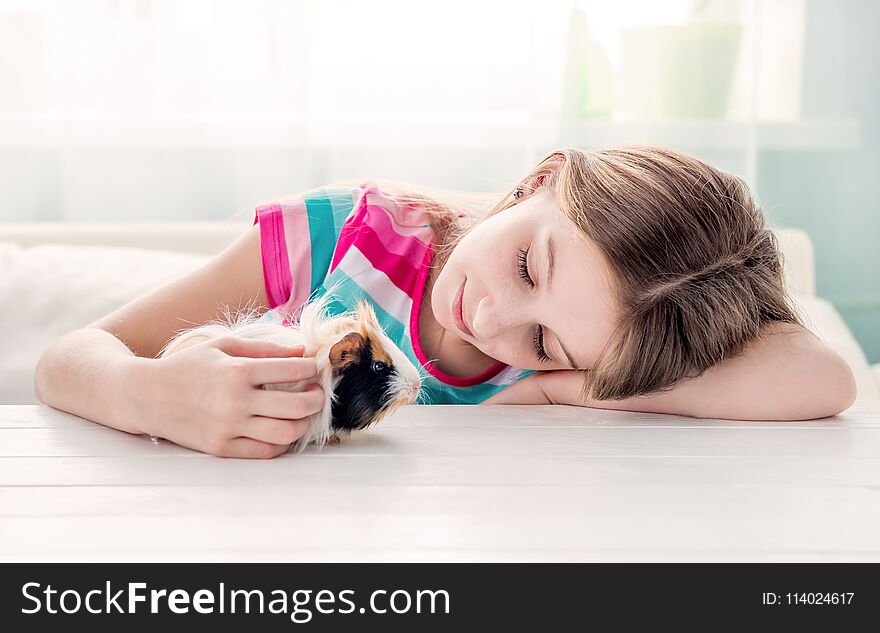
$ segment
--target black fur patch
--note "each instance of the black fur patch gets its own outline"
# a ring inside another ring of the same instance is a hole
[[[385,371],[377,373],[373,368],[372,344],[368,338],[360,353],[360,359],[346,365],[341,372],[341,378],[335,390],[336,400],[333,404],[331,425],[334,430],[351,430],[362,429],[371,424],[388,403],[391,382],[395,375],[395,369],[389,366]]]

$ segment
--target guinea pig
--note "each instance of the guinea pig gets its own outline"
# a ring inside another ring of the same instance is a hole
[[[316,358],[317,376],[301,382],[264,384],[260,388],[269,390],[302,391],[311,383],[320,383],[325,395],[325,404],[321,411],[310,416],[309,430],[294,444],[294,450],[299,453],[311,442],[319,448],[328,443],[334,444],[351,431],[363,429],[376,423],[403,405],[415,403],[420,395],[423,374],[388,337],[379,323],[371,304],[361,299],[353,310],[332,317],[325,314],[330,292],[303,306],[298,322],[292,326],[270,321],[253,311],[227,316],[226,320],[213,320],[201,326],[182,331],[169,341],[159,353],[159,358],[172,354],[202,340],[230,334],[246,338],[271,340],[287,345],[304,345],[303,356]]]

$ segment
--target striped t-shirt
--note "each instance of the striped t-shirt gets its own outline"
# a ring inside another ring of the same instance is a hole
[[[382,192],[375,183],[367,182],[360,185],[318,189],[256,207],[254,223],[260,222],[261,251],[265,285],[270,309],[263,318],[289,323],[297,319],[303,305],[333,287],[333,300],[329,303],[328,312],[335,315],[354,308],[359,299],[368,299],[387,335],[415,365],[426,369],[422,401],[432,404],[473,404],[481,402],[510,384],[536,371],[513,367],[499,361],[483,372],[467,377],[455,377],[441,371],[424,355],[418,333],[419,313],[434,249],[433,233],[427,215],[413,205],[399,202],[390,194]]]

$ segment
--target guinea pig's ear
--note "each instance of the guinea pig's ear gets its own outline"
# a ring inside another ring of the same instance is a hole
[[[334,369],[339,369],[353,362],[356,362],[360,357],[361,352],[367,340],[360,334],[356,332],[351,332],[345,336],[331,347],[329,358],[331,365]]]

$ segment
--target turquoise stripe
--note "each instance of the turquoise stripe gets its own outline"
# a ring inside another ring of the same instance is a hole
[[[354,207],[354,192],[356,189],[347,188],[329,190],[328,196],[332,209],[334,228],[334,232],[337,239],[341,233],[342,227],[347,218],[352,214]]]
[[[331,263],[334,250],[344,223],[353,210],[353,190],[349,188],[318,189],[304,196],[308,216],[310,239],[312,268],[310,288],[312,292],[323,282]]]
[[[314,289],[321,284],[329,268],[338,236],[334,232],[332,208],[328,199],[318,194],[318,197],[305,197],[309,226],[312,267],[310,288]]]

